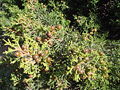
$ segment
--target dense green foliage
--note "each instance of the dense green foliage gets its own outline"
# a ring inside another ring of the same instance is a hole
[[[119,83],[120,85],[120,40],[110,40],[106,39],[109,34],[103,31],[112,25],[112,27],[119,27],[120,23],[119,18],[119,14],[118,10],[120,6],[120,2],[116,0],[114,1],[110,0],[108,4],[110,7],[106,9],[105,13],[100,12],[103,4],[107,2],[96,0],[89,0],[91,1],[83,0],[23,0],[1,0],[0,3],[1,6],[0,10],[0,27],[1,41],[3,45],[8,46],[8,50],[4,51],[4,57],[0,59],[0,86],[1,90],[34,90],[48,89],[52,90],[65,90],[63,89],[70,90],[119,90],[120,88]],[[116,36],[112,36],[112,39],[118,38],[119,33],[115,33]],[[103,20],[108,16],[110,17],[106,20],[103,24]],[[115,10],[114,13],[107,13],[107,9],[109,12]],[[115,18],[110,16],[115,14]]]

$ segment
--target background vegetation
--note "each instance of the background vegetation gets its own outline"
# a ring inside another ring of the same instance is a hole
[[[9,47],[3,52],[4,56],[0,60],[0,86],[1,90],[39,90],[41,89],[60,90],[119,90],[120,88],[119,83],[120,85],[120,30],[120,1],[118,0],[0,0],[0,38],[1,46]]]

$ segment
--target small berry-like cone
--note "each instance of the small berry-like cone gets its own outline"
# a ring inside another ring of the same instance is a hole
[[[90,31],[90,35],[93,35],[95,33],[91,32]]]
[[[31,57],[35,60],[36,60],[40,57],[38,56],[40,55],[36,54]]]
[[[80,73],[78,74],[82,74],[86,71],[82,70],[77,71]]]
[[[43,39],[40,37],[36,37],[36,41],[41,41]]]
[[[42,52],[43,51],[38,51],[38,55],[40,55]]]
[[[45,60],[49,63],[53,62],[52,61],[52,58],[49,57]]]
[[[88,76],[92,76],[93,74],[93,72],[88,72],[88,74],[87,72]]]
[[[51,26],[50,29],[50,30],[54,31],[52,30],[55,30],[55,26]]]
[[[43,8],[46,8],[46,5],[43,5]]]
[[[14,56],[19,57],[23,56],[22,55],[22,52],[20,51],[15,51],[14,54]]]
[[[31,74],[27,77],[32,78],[33,78],[33,75]]]
[[[97,32],[97,31],[96,27],[95,29],[92,29],[92,32]]]
[[[37,63],[40,63],[40,59],[35,59],[36,64]]]
[[[82,38],[86,41],[90,39],[87,37]]]
[[[58,25],[55,27],[59,30],[62,29],[62,25]]]
[[[39,50],[38,55],[43,57],[44,55],[44,54],[41,50],[40,52]]]
[[[49,52],[47,49],[45,52],[46,56]]]
[[[54,44],[52,43],[54,42],[50,41],[47,43],[51,46]]]
[[[99,52],[99,55],[102,56],[105,54],[103,52]]]
[[[43,42],[47,42],[49,40],[45,39],[44,38]]]
[[[52,37],[52,33],[50,32],[49,31],[46,35],[50,38]]]
[[[23,45],[21,46],[22,50],[26,50],[25,51],[29,48],[25,45]]]
[[[89,53],[92,52],[88,49],[84,49],[83,52],[85,53]]]
[[[85,60],[89,61],[91,59],[89,57],[85,57]]]

